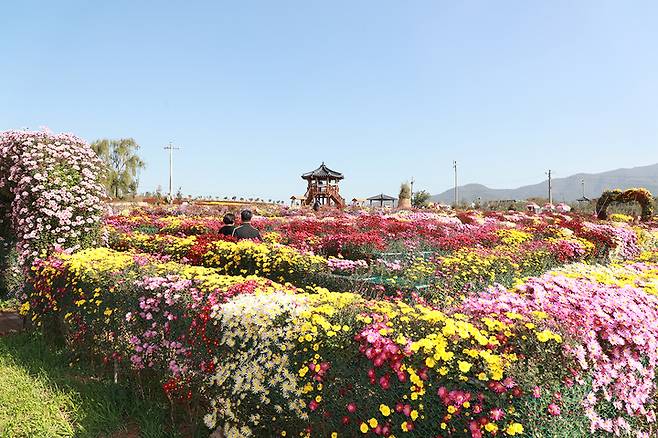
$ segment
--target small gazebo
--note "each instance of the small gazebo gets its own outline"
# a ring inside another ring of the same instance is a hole
[[[321,205],[334,205],[340,208],[344,208],[346,204],[344,198],[340,195],[338,183],[344,178],[343,174],[330,169],[322,162],[321,166],[310,172],[304,173],[301,177],[308,182],[307,190],[305,195],[304,205],[313,205],[316,201]]]
[[[370,206],[372,206],[373,202],[378,202],[380,203],[380,207],[383,207],[385,202],[390,202],[390,206],[393,207],[395,206],[395,201],[397,201],[397,198],[387,195],[383,194],[376,195],[368,198],[366,199],[370,202]]]

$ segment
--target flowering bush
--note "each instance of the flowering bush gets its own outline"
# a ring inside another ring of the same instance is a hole
[[[55,318],[74,351],[101,357],[134,374],[149,370],[173,401],[211,406],[205,420],[210,427],[221,427],[227,436],[238,436],[309,433],[322,436],[334,433],[349,436],[364,433],[386,436],[403,433],[411,436],[460,435],[465,429],[470,436],[515,435],[534,425],[526,422],[536,388],[560,388],[572,368],[569,355],[560,360],[563,337],[543,312],[487,312],[486,316],[470,317],[457,312],[444,313],[424,304],[409,305],[401,301],[371,301],[352,293],[333,293],[320,289],[304,292],[260,278],[221,275],[217,270],[161,261],[147,256],[94,248],[71,255],[63,254],[35,263],[33,288],[23,309],[37,325]],[[540,423],[557,414],[560,404],[555,404],[538,419]]]
[[[214,305],[240,293],[251,293],[255,290],[295,290],[259,277],[226,276],[211,268],[198,267],[163,261],[144,255],[117,252],[103,248],[82,250],[72,255],[62,253],[45,260],[37,260],[32,268],[32,283],[22,310],[29,313],[35,325],[45,324],[58,326],[58,331],[76,343],[76,350],[106,356],[112,351],[126,359],[142,351],[131,350],[127,355],[125,342],[138,335],[145,339],[169,334],[171,321],[185,315],[188,310],[199,306],[201,301]],[[130,336],[117,336],[122,330],[130,330]],[[139,345],[149,354],[156,350]],[[149,328],[157,332],[144,335]],[[156,362],[142,358],[142,363]],[[164,318],[158,326],[158,318]]]
[[[553,320],[553,325],[564,330],[580,344],[566,347],[565,352],[577,359],[578,369],[572,369],[573,377],[580,383],[591,382],[591,388],[583,402],[586,416],[590,419],[592,432],[599,430],[616,433],[629,432],[632,428],[632,422],[642,421],[655,423],[654,403],[656,367],[658,356],[658,299],[655,287],[658,272],[655,265],[633,263],[626,265],[616,265],[611,268],[583,265],[574,265],[538,278],[530,279],[510,293],[502,288],[492,289],[486,294],[475,295],[463,304],[471,315],[507,315],[509,311],[528,316],[542,311]],[[614,414],[610,415],[612,405]]]
[[[4,235],[0,237],[0,251],[6,252],[9,245],[16,247],[19,267],[27,266],[38,256],[49,253],[56,247],[73,250],[95,244],[102,212],[101,197],[103,190],[97,180],[101,169],[100,162],[90,148],[83,140],[68,134],[52,134],[45,132],[7,131],[0,134],[0,202],[6,205],[0,209],[0,230],[4,229]]]

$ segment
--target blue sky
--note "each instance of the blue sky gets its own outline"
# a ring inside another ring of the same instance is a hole
[[[460,183],[479,182],[499,189],[539,182],[550,167],[556,177],[658,163],[658,2],[652,1],[318,1],[40,1],[1,2],[0,10],[0,129],[47,126],[54,131],[72,132],[86,139],[135,137],[148,167],[142,172],[140,191],[154,190],[159,183],[166,191],[169,160],[163,148],[170,140],[183,149],[176,153],[174,184],[186,193],[285,199],[305,189],[300,173],[314,169],[323,161],[346,176],[342,189],[347,197],[388,193],[396,196],[400,182],[415,176],[416,188],[438,193],[452,185],[452,159],[460,163]]]

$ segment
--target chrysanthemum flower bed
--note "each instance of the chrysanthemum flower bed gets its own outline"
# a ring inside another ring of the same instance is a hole
[[[510,288],[520,277],[535,276],[568,263],[580,261],[606,261],[612,259],[625,259],[637,255],[645,239],[656,240],[655,236],[645,227],[589,221],[564,215],[540,217],[523,214],[486,216],[471,214],[462,218],[433,216],[410,220],[403,217],[383,218],[375,215],[343,216],[321,220],[311,218],[261,219],[261,227],[273,230],[264,233],[265,243],[236,242],[213,231],[192,235],[189,230],[206,228],[217,219],[185,218],[178,216],[148,216],[143,211],[138,214],[108,219],[107,231],[109,247],[120,250],[136,250],[187,263],[221,269],[225,274],[242,275],[259,275],[281,282],[290,282],[297,285],[324,285],[336,290],[352,291],[364,289],[377,294],[382,287],[391,296],[400,290],[413,291],[418,287],[425,298],[448,302],[465,292],[481,290],[497,282]],[[386,253],[354,250],[364,238],[358,228],[362,223],[368,236],[377,224],[384,229],[378,234]],[[155,229],[144,233],[149,220],[153,221]],[[420,234],[405,240],[417,230],[425,230]],[[336,247],[326,245],[329,241],[342,243]],[[319,232],[318,236],[309,235],[309,230]]]
[[[150,376],[142,381],[161,386],[177,406],[188,406],[202,417],[209,429],[221,428],[226,436],[492,436],[530,434],[549,437],[554,430],[568,431],[571,436],[587,436],[592,432],[654,434],[655,363],[658,344],[658,303],[654,295],[657,269],[653,263],[618,263],[609,268],[578,264],[523,282],[512,291],[499,287],[472,294],[460,305],[442,310],[422,301],[370,300],[358,294],[330,292],[320,288],[300,289],[257,277],[225,276],[220,270],[163,261],[151,256],[97,249],[41,260],[33,267],[34,287],[23,309],[35,323],[58,327],[70,347],[82,355],[94,355],[116,365],[120,375]]]
[[[150,235],[138,232],[113,234],[109,238],[109,244],[113,249],[124,250],[136,250],[176,261],[218,269],[222,273],[230,275],[258,275],[278,281],[305,285],[313,282],[315,272],[327,272],[327,260],[322,257],[303,253],[291,247],[274,243],[260,243],[248,240],[236,242],[233,238],[215,235],[178,237],[170,235]]]

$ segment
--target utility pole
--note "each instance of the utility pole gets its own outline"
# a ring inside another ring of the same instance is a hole
[[[410,199],[412,203],[413,201],[413,189],[414,183],[415,181],[413,176],[410,181]]]
[[[585,182],[584,177],[582,180],[581,178],[582,192],[582,199],[586,198],[585,197]]]
[[[171,141],[168,146],[164,147],[164,149],[169,151],[169,203],[173,202],[173,151],[181,148],[172,146]]]
[[[454,175],[454,205],[456,209],[458,205],[458,194],[457,165],[457,161],[453,161]]]
[[[548,193],[549,205],[553,206],[552,197],[552,189],[551,170],[549,169],[547,173],[548,177]]]

